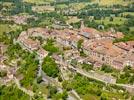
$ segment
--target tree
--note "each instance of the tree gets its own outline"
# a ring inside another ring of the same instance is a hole
[[[48,56],[45,58],[44,59],[42,66],[43,71],[49,76],[54,78],[58,76],[59,72],[59,70],[56,63],[55,62],[53,58],[52,60],[52,58]]]
[[[16,87],[16,85],[12,84],[14,85],[4,86],[6,85],[0,86],[0,100],[30,100],[30,99],[29,95],[26,94]]]
[[[133,84],[134,82],[134,75],[130,77],[129,82],[129,83]]]
[[[113,72],[113,68],[112,70],[111,66],[103,64],[101,68],[101,71],[103,71],[107,73],[109,73]]]
[[[63,81],[61,75],[58,75],[58,81],[61,82]]]
[[[6,71],[0,71],[0,77],[4,77],[8,74],[7,73]]]
[[[57,88],[54,86],[50,86],[49,84],[48,89],[49,91],[48,98],[52,98],[57,92]]]
[[[67,91],[63,91],[62,95],[62,99],[65,100],[66,100],[68,96]]]
[[[59,48],[55,46],[54,45],[54,40],[52,39],[47,39],[47,43],[45,44],[43,48],[47,51],[49,51],[51,53],[55,53],[59,51]]]
[[[109,21],[113,21],[113,17],[110,17]]]
[[[72,89],[71,84],[67,81],[66,80],[62,82],[62,84],[63,88],[67,90],[68,91],[70,91]]]
[[[86,70],[87,71],[88,71],[93,69],[93,65],[85,63],[83,63],[82,66],[82,68]]]
[[[82,47],[82,44],[84,40],[82,39],[80,39],[77,43],[77,48],[79,51]]]
[[[37,83],[41,83],[42,81],[42,76],[41,76],[37,78]]]

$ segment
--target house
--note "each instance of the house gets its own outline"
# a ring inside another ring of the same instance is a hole
[[[39,50],[37,50],[37,53],[41,59],[45,58],[48,54],[48,52],[42,48],[39,48]]]
[[[121,32],[115,32],[117,33],[113,33],[113,37],[119,39],[124,37],[124,34]]]
[[[134,68],[134,53],[131,53],[130,51],[130,53],[122,55],[117,57],[113,60],[113,64],[112,64],[115,68],[120,69],[122,69],[126,66],[132,66],[130,67]]]
[[[114,33],[110,31],[106,32],[100,32],[97,30],[93,28],[89,28],[84,26],[84,22],[82,21],[81,20],[81,25],[80,32],[78,34],[88,39],[103,39],[108,38],[109,39],[122,38],[124,37],[124,34],[121,32],[114,32]]]
[[[22,46],[23,46],[27,49],[31,51],[36,50],[39,48],[40,44],[40,42],[38,41],[33,41],[32,39],[28,38],[29,39],[19,40],[18,38],[19,44],[20,42]]]
[[[34,37],[41,37],[46,40],[46,39],[51,38],[55,39],[59,32],[60,31],[55,30],[51,29],[53,30],[49,30],[48,28],[43,28],[38,27],[34,28],[31,28],[27,30],[28,36],[31,37],[29,36]]]
[[[90,41],[85,41],[83,44],[83,48],[84,52],[88,55],[93,59],[95,60],[93,61],[97,61],[95,65],[99,63],[99,64],[103,64],[103,63],[115,66],[116,67],[117,69],[121,69],[122,68],[117,68],[118,67],[123,67],[123,64],[119,63],[122,61],[118,62],[120,61],[115,61],[115,57],[116,58],[119,56],[127,53],[126,51],[112,44],[112,40],[108,39],[103,39],[99,40],[97,39],[93,41],[88,42]],[[116,66],[117,64],[120,66]]]
[[[27,24],[27,19],[28,17],[23,15],[19,16],[21,15],[14,15],[16,16],[12,16],[12,20],[17,24],[23,24],[23,25]]]
[[[46,39],[50,36],[49,31],[48,29],[38,27],[36,28],[31,28],[27,30],[27,32],[29,36],[38,37],[39,36],[43,38],[44,39]]]
[[[85,28],[80,30],[82,31],[78,34],[84,36],[85,38],[90,39],[99,38],[97,39],[101,38],[101,34],[98,34],[100,33],[96,30],[92,28]]]
[[[0,55],[4,53],[6,50],[7,46],[3,44],[0,43]]]
[[[134,51],[134,41],[129,41],[127,42],[123,42],[115,43],[114,45],[120,48],[125,50],[126,51]]]
[[[72,30],[64,29],[66,30],[59,31],[58,35],[57,36],[56,41],[64,46],[73,48],[77,48],[77,43],[81,38],[82,40],[81,36],[77,35],[77,31],[73,30]]]
[[[101,36],[100,32],[93,28],[89,28],[84,26],[84,22],[82,21],[81,20],[81,25],[80,32],[78,34],[88,39],[92,39],[97,38],[99,39]]]
[[[124,65],[127,66],[132,66],[130,67],[134,68],[134,52],[131,52],[127,54],[126,59],[124,62]]]

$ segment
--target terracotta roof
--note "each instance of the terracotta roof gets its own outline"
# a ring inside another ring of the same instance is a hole
[[[124,36],[125,35],[121,32],[116,32],[116,33],[112,35],[116,38],[123,38]]]
[[[27,30],[28,34],[33,35],[38,33],[40,35],[48,35],[49,33],[48,34],[48,29],[38,27],[36,28],[31,28]]]
[[[123,54],[125,52],[123,50],[117,47],[113,46],[109,47],[105,47],[102,45],[103,46],[99,46],[93,49],[95,51],[102,54],[113,57],[116,57]]]
[[[96,29],[92,28],[85,28],[81,30],[84,32],[93,33],[95,32],[98,32]]]
[[[40,55],[46,57],[48,54],[48,52],[42,48],[41,48],[36,52]]]
[[[134,48],[134,41],[129,41],[127,42],[126,43],[126,44]]]
[[[134,53],[129,53],[128,55],[127,53],[126,59],[127,59],[133,62],[134,64]]]
[[[113,44],[116,45],[118,47],[128,51],[132,49],[134,49],[134,41],[127,41],[129,42],[124,43],[126,42],[121,42]]]
[[[28,38],[28,39],[23,40],[25,41],[20,41],[24,43],[24,45],[25,45],[30,48],[33,49],[31,48],[36,48],[36,50],[39,46],[40,45],[39,41],[33,41],[32,39]]]

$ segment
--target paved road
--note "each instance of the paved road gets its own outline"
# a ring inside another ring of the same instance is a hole
[[[39,58],[37,59],[39,59],[38,72],[37,76],[40,77],[42,72],[42,64],[43,60]]]
[[[78,100],[82,100],[75,90],[73,90],[68,93],[73,96],[74,97],[76,97],[73,99]]]
[[[107,83],[119,86],[123,87],[127,89],[127,88],[132,89],[133,89],[134,92],[134,85],[122,84],[118,84],[115,82],[110,81],[112,80],[107,79],[103,80],[97,77],[92,75],[87,72],[82,70],[83,69],[79,69],[78,67],[75,68],[69,64],[66,63],[68,62],[63,61],[65,62],[61,61],[63,62],[56,61],[57,63],[68,67],[68,69],[75,71],[75,72],[87,77],[90,78],[103,82],[107,84]]]
[[[60,82],[58,82],[52,78],[48,76],[42,71],[42,77],[43,81],[47,82],[46,81],[49,83],[54,85],[60,88],[62,88],[62,86],[58,83]]]

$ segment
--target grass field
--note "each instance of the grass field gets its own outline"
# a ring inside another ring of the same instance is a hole
[[[36,4],[45,4],[47,2],[53,2],[55,0],[23,0],[23,2],[31,3]]]
[[[57,7],[55,8],[62,9],[67,8],[69,6],[65,4],[59,4],[55,6]]]
[[[0,34],[4,33],[2,32],[7,32],[14,31],[18,29],[21,29],[21,27],[16,25],[12,25],[4,24],[0,24]]]
[[[75,23],[80,21],[81,20],[76,17],[69,17],[69,20],[67,20],[67,23],[71,24],[69,23]]]
[[[123,12],[125,13],[121,13],[126,16],[126,15],[130,15],[134,16],[134,12]]]
[[[85,2],[81,3],[74,3],[70,4],[71,8],[75,8],[73,9],[78,10],[85,8],[84,7],[88,5],[88,3],[83,3]]]
[[[40,25],[43,26],[48,26],[52,25],[52,21],[51,23],[50,19],[42,19],[42,22],[38,24]]]
[[[114,20],[112,21],[108,20],[111,18],[109,17],[104,18],[106,19],[98,20],[94,20],[98,23],[104,23],[105,25],[112,24],[116,24],[120,25],[124,24],[124,23],[127,19],[126,18],[118,17],[114,17]]]
[[[129,1],[129,0],[128,1],[120,0],[94,0],[92,1],[97,2],[101,5],[107,5],[108,6],[116,4],[126,5],[131,3],[134,2],[133,0]],[[98,2],[99,1],[101,2]]]
[[[132,32],[133,31],[134,33],[134,27],[130,27],[130,31]]]

